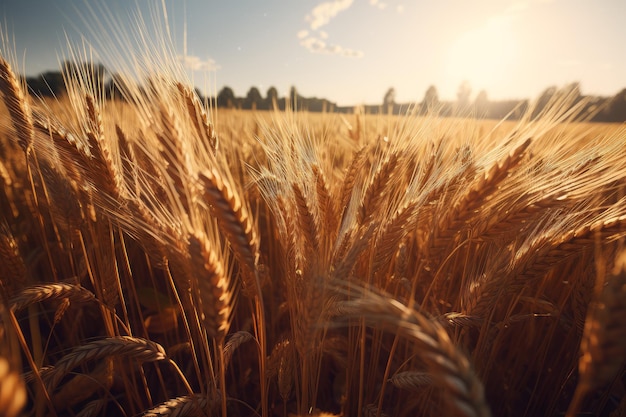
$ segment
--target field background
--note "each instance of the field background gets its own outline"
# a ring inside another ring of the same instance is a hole
[[[623,372],[626,268],[623,241],[626,231],[626,129],[624,125],[573,123],[576,111],[566,93],[557,95],[541,116],[503,123],[431,116],[352,115],[211,110],[184,84],[156,76],[145,90],[127,86],[127,102],[109,101],[89,89],[89,80],[69,79],[69,96],[49,102],[25,97],[15,75],[3,60],[1,79],[4,102],[0,126],[0,277],[2,297],[0,407],[8,415],[241,415],[286,416],[325,412],[342,416],[487,415],[625,415]]]

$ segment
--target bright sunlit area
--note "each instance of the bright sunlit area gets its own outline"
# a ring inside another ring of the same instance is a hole
[[[453,41],[446,54],[447,58],[445,70],[451,84],[463,78],[473,86],[496,94],[506,91],[514,75],[519,72],[521,63],[517,58],[520,54],[518,43],[519,41],[511,26],[511,22],[504,18],[490,18],[482,25],[461,34]]]

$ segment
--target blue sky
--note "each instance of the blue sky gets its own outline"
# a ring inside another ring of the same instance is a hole
[[[484,88],[492,99],[533,98],[548,86],[580,81],[584,94],[613,95],[626,86],[626,28],[623,20],[626,15],[626,0],[450,0],[428,1],[382,0],[223,0],[3,0],[0,4],[0,26],[12,41],[18,61],[28,75],[57,69],[59,60],[67,49],[66,35],[75,45],[83,34],[98,49],[114,21],[125,31],[132,32],[133,14],[140,10],[147,20],[151,10],[159,10],[164,3],[177,54],[184,56],[190,76],[203,91],[228,85],[243,97],[251,86],[257,86],[264,95],[270,86],[275,86],[283,96],[293,84],[305,96],[325,97],[342,105],[381,102],[388,87],[395,87],[398,102],[421,100],[429,85],[435,85],[442,99],[453,99],[461,82],[468,80],[475,94]],[[116,49],[116,54],[133,53],[122,48]]]

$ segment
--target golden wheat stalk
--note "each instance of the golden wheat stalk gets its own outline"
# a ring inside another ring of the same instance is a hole
[[[230,278],[225,267],[215,252],[211,248],[207,239],[203,234],[197,233],[189,236],[189,253],[191,257],[191,275],[198,288],[199,301],[204,327],[209,338],[223,339],[228,332],[231,318],[231,313],[234,308],[235,302],[232,293]]]
[[[332,239],[337,227],[339,220],[335,211],[335,205],[332,199],[330,184],[327,177],[321,167],[317,164],[313,164],[311,167],[315,181],[315,186],[319,210],[320,222],[323,229],[322,236],[328,239]],[[326,246],[329,242],[325,242]]]
[[[423,372],[413,371],[406,371],[402,372],[399,372],[393,375],[388,381],[397,388],[399,388],[411,391],[418,391],[423,390],[425,386],[428,386],[432,385],[433,379],[431,375],[427,373]]]
[[[350,164],[345,173],[342,183],[338,201],[339,203],[335,211],[343,216],[344,216],[353,194],[355,184],[356,184],[359,174],[363,169],[366,163],[367,157],[369,150],[369,146],[364,146],[354,154],[351,160]]]
[[[0,261],[4,265],[0,272],[0,281],[4,287],[2,290],[10,296],[12,296],[26,284],[28,274],[25,261],[21,254],[18,244],[5,219],[0,218]]]
[[[296,356],[293,344],[288,338],[284,338],[275,344],[268,360],[267,375],[269,379],[277,378],[279,393],[283,401],[288,401],[292,392],[294,384],[294,377]]]
[[[608,383],[616,376],[619,370],[623,367],[626,356],[626,328],[623,323],[626,318],[626,251],[622,251],[616,260],[614,271],[603,280],[601,279],[596,285],[594,299],[588,309],[583,335],[580,346],[581,354],[579,361],[579,381],[567,414],[568,417],[574,417],[581,408],[586,395]]]
[[[376,169],[371,178],[368,185],[365,188],[363,198],[359,207],[357,217],[357,223],[360,225],[366,224],[366,222],[371,216],[379,211],[383,211],[382,206],[385,200],[393,189],[390,185],[395,178],[393,174],[398,169],[398,165],[401,161],[400,155],[396,152],[392,152]]]
[[[445,249],[455,239],[455,234],[464,229],[468,220],[476,215],[475,211],[482,205],[487,197],[498,191],[498,185],[507,178],[508,174],[521,162],[524,155],[531,143],[530,138],[514,148],[500,163],[493,164],[482,176],[454,201],[451,211],[447,210],[437,223],[437,229],[434,235],[433,249],[430,254],[433,263],[437,265],[441,259]]]
[[[381,230],[376,238],[372,264],[372,273],[382,272],[386,272],[384,268],[388,266],[393,256],[397,251],[403,239],[414,230],[418,217],[418,211],[420,207],[418,201],[410,201],[400,208],[381,226]]]
[[[91,157],[88,166],[89,177],[97,186],[99,197],[101,192],[104,193],[103,197],[108,196],[116,202],[125,194],[123,177],[116,162],[113,158],[104,127],[101,112],[94,98],[91,94],[86,94],[85,99],[87,113],[86,126],[87,130],[86,135],[90,149]]]
[[[65,283],[51,283],[49,284],[44,284],[31,286],[23,289],[10,300],[9,305],[10,309],[17,312],[22,310],[30,305],[48,300],[68,298],[72,303],[86,303],[96,301],[95,295],[90,291],[78,285]]]
[[[77,366],[89,361],[95,361],[112,356],[119,357],[125,357],[142,362],[148,362],[166,360],[166,353],[162,346],[157,343],[144,339],[127,336],[117,336],[94,341],[77,347],[70,353],[61,358],[53,367],[43,374],[48,391],[53,391],[56,386],[60,383],[64,376]]]
[[[0,57],[0,91],[3,95],[4,102],[10,114],[11,120],[16,132],[18,144],[27,155],[32,145],[34,136],[34,132],[32,116],[28,102],[21,85],[12,70],[10,65],[4,58]]]
[[[247,269],[249,273],[255,275],[258,255],[258,240],[254,225],[245,206],[230,184],[214,169],[202,171],[199,176],[204,191],[203,195],[209,205],[213,214],[217,220],[221,231],[226,236],[235,256],[243,267]]]
[[[295,211],[297,214],[299,229],[302,234],[300,238],[306,242],[304,251],[310,248],[315,253],[320,252],[320,244],[321,226],[319,217],[313,212],[313,208],[301,187],[295,183],[291,185],[295,202]]]
[[[211,416],[211,410],[217,406],[218,402],[214,400],[211,400],[204,395],[197,394],[192,397],[188,396],[181,396],[166,401],[142,413],[142,417],[199,417],[206,416],[208,411]]]
[[[103,410],[109,402],[109,398],[104,398],[93,400],[86,404],[76,416],[77,417],[97,417],[102,415]]]
[[[361,317],[368,323],[379,329],[384,328],[392,330],[416,343],[419,348],[419,354],[425,363],[434,383],[445,389],[450,400],[450,406],[461,415],[486,417],[491,415],[490,411],[485,399],[483,385],[472,368],[471,364],[467,358],[452,341],[447,333],[437,322],[430,319],[395,300],[370,292],[364,292],[363,297],[343,302],[354,313],[347,315],[354,318]]]
[[[229,336],[228,340],[224,346],[223,352],[224,358],[224,368],[227,368],[231,360],[234,353],[240,346],[249,341],[254,340],[254,336],[250,333],[246,331],[238,331]]]
[[[202,145],[208,143],[214,155],[217,151],[219,142],[214,129],[204,108],[197,97],[191,89],[179,81],[176,85],[178,90],[183,97],[187,108],[187,110],[200,141],[198,145]]]

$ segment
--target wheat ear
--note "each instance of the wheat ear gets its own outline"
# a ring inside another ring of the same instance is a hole
[[[214,168],[200,173],[199,178],[204,188],[204,197],[210,206],[211,211],[217,220],[219,228],[228,240],[235,256],[241,264],[250,274],[255,274],[258,254],[258,241],[253,223],[239,197],[232,188]]]
[[[500,183],[505,180],[510,171],[520,163],[527,149],[531,143],[531,139],[527,139],[508,154],[501,163],[496,163],[454,203],[451,210],[446,211],[446,213],[437,224],[437,232],[431,255],[434,265],[439,262],[444,249],[453,239],[456,233],[464,228],[465,223],[475,215],[475,211],[484,203],[485,199],[497,191]]]
[[[276,343],[268,360],[267,375],[268,378],[272,378],[276,377],[281,398],[286,402],[289,398],[294,385],[295,359],[295,350],[293,345],[289,339],[284,339],[277,343]]]
[[[335,209],[331,196],[331,193],[329,183],[323,171],[319,165],[313,163],[312,168],[316,186],[316,191],[321,222],[324,237],[331,237],[335,230],[338,224],[338,220],[336,216]]]
[[[190,89],[190,88],[179,82],[177,84],[177,88],[185,100],[186,107],[195,129],[200,138],[208,143],[214,155],[216,153],[218,146],[218,139],[212,125],[206,112],[196,95]]]
[[[52,391],[61,381],[64,376],[76,367],[88,361],[97,360],[111,356],[126,357],[139,361],[144,362],[160,361],[166,359],[166,353],[162,346],[154,342],[144,339],[127,336],[118,336],[94,341],[78,347],[58,361],[52,369],[45,373],[46,384],[49,391]]]
[[[398,209],[392,217],[383,225],[382,230],[376,240],[375,250],[372,265],[372,272],[376,273],[390,262],[393,256],[398,250],[400,244],[405,237],[414,230],[414,227],[418,217],[419,206],[417,201],[413,200]]]
[[[192,276],[197,284],[204,325],[208,338],[222,339],[228,331],[233,303],[228,275],[220,259],[211,248],[206,237],[199,232],[194,235],[189,236],[189,253],[191,257]]]
[[[399,388],[411,391],[418,391],[422,390],[425,386],[429,386],[433,384],[433,379],[430,374],[425,372],[409,371],[405,371],[403,372],[399,372],[392,376],[388,381],[397,388]]]
[[[615,268],[612,274],[606,277],[606,281],[600,280],[596,285],[594,299],[589,307],[580,347],[582,355],[579,360],[579,381],[572,401],[568,410],[567,417],[574,417],[579,410],[586,395],[593,390],[601,387],[611,381],[622,367],[626,356],[626,328],[623,324],[626,320],[626,251],[623,251],[616,259]]]
[[[250,333],[246,331],[237,331],[230,336],[223,349],[224,361],[224,369],[227,368],[233,355],[235,350],[245,343],[249,341],[254,340],[254,336]]]
[[[314,213],[309,201],[298,184],[294,183],[292,185],[295,201],[295,205],[298,221],[299,229],[305,241],[313,251],[317,252],[320,247],[320,241],[319,243],[321,225],[320,224],[319,219]]]
[[[514,265],[513,274],[519,281],[542,277],[556,265],[581,252],[586,248],[593,247],[594,243],[599,239],[604,242],[614,240],[626,234],[626,214],[618,216],[611,216],[607,210],[607,215],[594,222],[566,232],[556,238],[549,235],[544,237],[549,239],[547,246],[543,240],[538,240],[537,247],[531,247],[521,255]],[[626,201],[622,200],[621,205]]]
[[[0,92],[2,92],[5,104],[9,112],[12,123],[16,131],[18,144],[27,155],[34,139],[34,132],[32,116],[26,97],[21,86],[7,61],[0,57]]]
[[[387,328],[401,334],[417,344],[419,354],[425,362],[434,383],[446,389],[450,399],[450,405],[460,414],[466,416],[487,417],[491,415],[489,408],[485,400],[483,384],[474,372],[468,359],[454,344],[442,326],[419,313],[395,300],[376,294],[368,292],[361,298],[344,302],[348,306],[347,311],[356,311],[355,315],[347,315],[361,317],[378,328]]]
[[[85,303],[97,300],[91,291],[77,285],[64,283],[54,283],[32,286],[23,289],[14,297],[9,302],[10,309],[14,311],[19,311],[33,304],[47,300],[67,298],[72,302],[79,303]]]
[[[0,218],[0,261],[3,265],[0,271],[0,281],[10,296],[23,287],[27,280],[27,270],[25,261],[21,254],[18,244],[5,219]]]
[[[367,153],[369,149],[366,145],[354,154],[344,176],[339,197],[340,197],[338,206],[335,211],[340,214],[344,214],[349,204],[358,175],[365,165],[366,161]]]
[[[98,399],[91,401],[84,406],[78,414],[76,414],[76,417],[98,417],[103,415],[102,411],[106,406],[110,400],[107,398],[101,398],[103,399]]]
[[[207,407],[213,407],[217,405],[217,401],[211,401],[204,395],[197,394],[192,397],[186,396],[177,397],[166,401],[146,411],[141,415],[144,417],[201,417],[208,415],[206,413]]]
[[[392,188],[389,186],[394,178],[393,174],[401,157],[395,152],[390,154],[388,158],[382,162],[373,175],[371,180],[365,190],[364,196],[358,211],[357,220],[358,224],[363,225],[369,218],[380,210],[383,203],[389,192]]]

